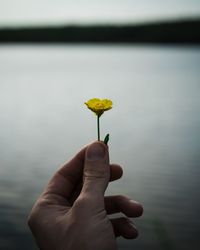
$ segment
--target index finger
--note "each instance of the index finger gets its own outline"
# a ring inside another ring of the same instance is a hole
[[[82,179],[83,170],[84,162],[85,151],[87,147],[84,147],[81,151],[76,154],[71,160],[66,163],[57,171],[48,184],[43,194],[43,195],[50,194],[57,195],[62,197],[66,199],[69,199],[78,182]]]

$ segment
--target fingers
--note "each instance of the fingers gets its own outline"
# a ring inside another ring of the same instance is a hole
[[[88,147],[85,153],[85,158],[83,174],[83,187],[81,193],[89,195],[94,198],[103,198],[104,194],[110,179],[110,171],[109,158],[108,147],[102,142],[98,141],[88,146]]]
[[[81,181],[82,177],[84,161],[86,147],[85,147],[74,157],[68,162],[61,167],[55,174],[52,178],[44,191],[43,195],[49,194],[53,194],[57,195],[66,199],[69,199],[76,185]]]
[[[119,165],[115,164],[110,164],[110,181],[114,181],[120,178],[121,178],[122,174],[123,174],[123,170],[122,169]],[[70,200],[69,198],[70,205],[73,205],[74,202],[80,194],[82,187],[82,179],[76,186],[71,195]]]
[[[88,146],[88,145],[82,149],[69,161],[62,166],[54,175],[47,186],[43,193],[43,195],[50,194],[54,194],[54,201],[57,196],[61,196],[59,197],[62,198],[71,202],[67,204],[71,204],[78,196],[79,195],[82,188],[83,171],[85,155],[86,150]],[[121,167],[120,166],[115,164],[111,164],[110,167],[111,174],[110,177],[110,181],[113,181],[119,179],[122,175],[123,172]],[[60,198],[59,200],[59,204],[61,202]]]
[[[115,164],[110,164],[110,181],[114,181],[120,178],[121,178],[122,174],[123,174],[123,170],[122,169],[119,165]],[[80,180],[80,182],[76,184],[76,186],[72,193],[70,198],[69,201],[72,206],[74,202],[80,194],[82,187],[82,180]]]
[[[127,218],[123,217],[119,217],[121,218],[112,219],[110,220],[112,224],[115,236],[117,237],[121,236],[127,239],[133,239],[137,237],[138,236],[138,232],[136,228],[132,222]]]
[[[114,181],[121,178],[123,174],[123,170],[122,170],[121,166],[120,166],[116,164],[110,164],[110,181]]]
[[[132,200],[125,196],[119,195],[115,196],[109,196],[105,197],[105,208],[108,214],[118,213],[121,212],[125,214],[126,216],[131,217],[137,217],[141,216],[143,212],[143,208],[141,204],[133,200]]]

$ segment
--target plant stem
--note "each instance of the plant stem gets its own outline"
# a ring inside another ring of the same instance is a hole
[[[99,120],[100,116],[97,116],[97,127],[98,137],[98,141],[100,141],[100,127]]]

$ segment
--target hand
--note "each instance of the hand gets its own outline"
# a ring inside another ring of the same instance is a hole
[[[124,217],[113,219],[109,219],[108,214],[122,212],[128,217],[137,217],[141,215],[143,211],[142,205],[124,196],[112,196],[104,197],[104,193],[107,187],[109,182],[118,179],[122,176],[122,170],[120,166],[109,163],[109,158],[108,147],[102,142],[95,142],[84,148],[72,159],[61,168],[53,177],[35,204],[29,216],[28,223],[40,249],[45,250],[117,250],[117,245],[115,237],[120,236],[131,239],[137,237],[138,233],[135,227],[128,218]]]

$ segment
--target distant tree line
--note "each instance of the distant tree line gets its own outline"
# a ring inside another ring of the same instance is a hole
[[[142,43],[183,44],[200,44],[200,19],[195,19],[193,20],[189,20],[162,22],[158,22],[146,24],[130,25],[96,25],[80,26],[46,27],[37,27],[15,28],[0,28],[0,43],[71,43]]]

